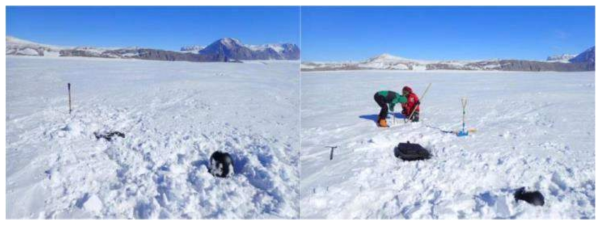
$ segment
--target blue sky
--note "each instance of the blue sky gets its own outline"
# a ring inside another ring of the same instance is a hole
[[[286,42],[299,44],[299,33],[300,7],[294,7],[7,7],[7,35],[46,44],[73,46],[121,47],[134,46],[177,50],[186,45],[206,45],[223,37],[229,37],[236,38],[247,44],[258,44]]]
[[[550,55],[568,53],[578,53],[595,45],[595,7],[590,7],[302,7],[302,32],[301,40],[303,61],[330,61],[363,60],[376,55],[387,53],[408,58],[432,60],[513,58],[518,59],[543,60]]]

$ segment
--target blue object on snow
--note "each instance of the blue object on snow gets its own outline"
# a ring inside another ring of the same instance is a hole
[[[469,132],[467,131],[459,131],[457,134],[458,137],[468,136]]]

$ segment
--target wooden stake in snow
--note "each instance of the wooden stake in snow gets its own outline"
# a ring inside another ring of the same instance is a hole
[[[68,92],[69,108],[69,112],[71,115],[72,110],[71,97],[71,86],[69,82],[67,86],[68,88]]]

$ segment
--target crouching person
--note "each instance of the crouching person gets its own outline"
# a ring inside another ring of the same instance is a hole
[[[394,112],[394,106],[399,103],[403,104],[407,103],[407,98],[395,92],[391,91],[379,91],[374,95],[374,99],[381,109],[379,114],[378,123],[378,127],[388,127],[386,119],[387,115],[389,111]]]

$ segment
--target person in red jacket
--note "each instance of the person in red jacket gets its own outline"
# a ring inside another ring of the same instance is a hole
[[[401,104],[403,109],[402,112],[403,116],[413,122],[419,122],[420,102],[417,96],[410,87],[406,86],[402,89],[403,96],[407,97],[407,103],[403,103]],[[414,111],[413,113],[411,112]]]

